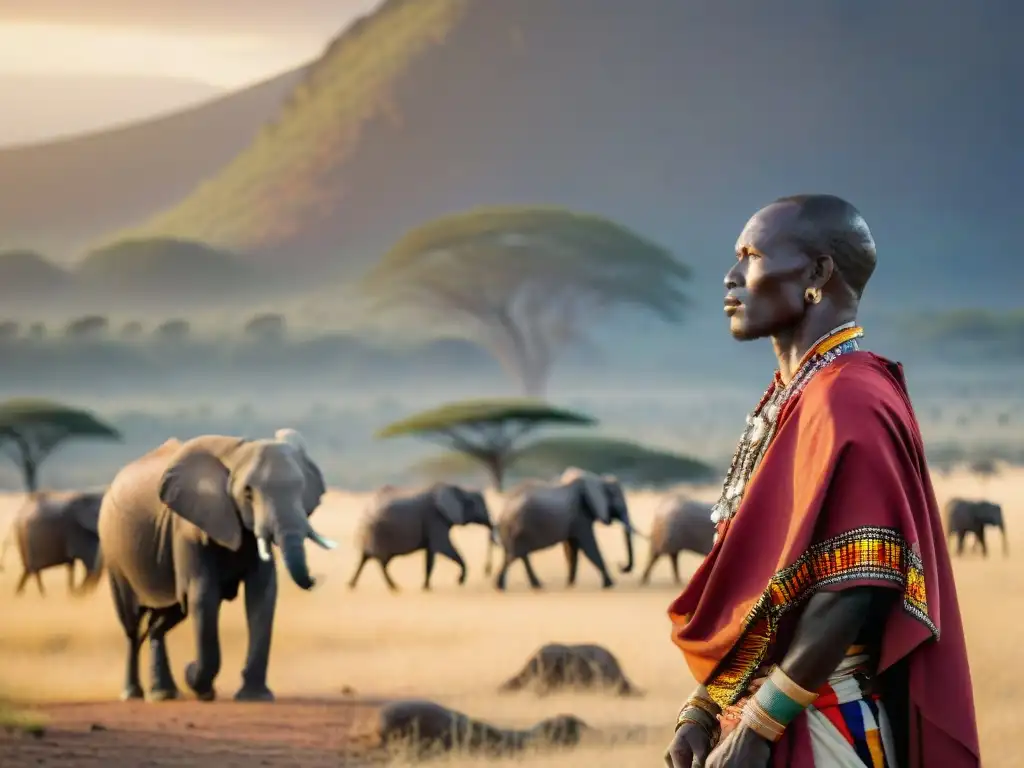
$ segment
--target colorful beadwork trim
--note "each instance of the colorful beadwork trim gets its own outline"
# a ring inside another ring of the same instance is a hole
[[[748,686],[764,662],[770,647],[777,635],[780,620],[786,614],[806,601],[821,588],[853,580],[866,579],[889,582],[902,588],[904,609],[927,627],[934,637],[938,639],[938,627],[929,619],[922,559],[895,529],[880,527],[862,527],[814,545],[794,563],[776,574],[746,617],[740,638],[705,685],[708,695],[721,708],[731,705],[747,693]]]

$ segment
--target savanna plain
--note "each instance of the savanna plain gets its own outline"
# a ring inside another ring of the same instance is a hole
[[[374,708],[383,699],[424,697],[501,726],[526,727],[552,714],[573,713],[595,728],[611,733],[634,727],[644,737],[586,743],[569,752],[524,754],[514,760],[534,766],[649,767],[660,765],[678,706],[694,684],[679,651],[670,643],[666,607],[676,593],[667,561],[660,562],[648,587],[638,586],[638,574],[616,574],[616,588],[602,592],[596,572],[583,560],[576,588],[566,589],[562,550],[548,550],[533,560],[546,589],[530,592],[520,565],[512,566],[507,593],[497,593],[483,574],[487,537],[479,527],[453,529],[453,540],[471,567],[468,583],[458,587],[456,566],[439,559],[430,593],[422,592],[423,555],[394,560],[389,569],[402,591],[387,591],[375,563],[369,563],[355,592],[346,585],[356,564],[352,536],[366,496],[331,490],[314,518],[318,530],[342,543],[334,552],[309,548],[312,569],[322,578],[318,588],[306,594],[281,577],[269,682],[278,697],[274,704],[234,704],[230,698],[239,683],[246,638],[241,599],[225,605],[220,619],[224,655],[216,702],[121,703],[117,700],[122,678],[124,643],[105,585],[84,599],[67,596],[63,569],[46,573],[47,598],[38,597],[31,582],[21,598],[12,593],[20,571],[15,552],[10,552],[0,582],[0,689],[25,717],[44,726],[33,735],[0,728],[0,763],[7,768],[26,766],[297,766],[358,765],[368,759]],[[1024,627],[1016,596],[1024,592],[1024,471],[1007,470],[996,477],[979,478],[962,471],[934,478],[940,503],[951,496],[986,497],[1003,504],[1010,536],[1009,555],[1004,557],[996,531],[989,540],[989,558],[968,551],[954,566],[967,635],[985,767],[1019,766],[1017,709],[1024,683],[1018,640]],[[545,642],[594,642],[611,649],[644,697],[621,699],[594,693],[540,697],[527,693],[500,696],[495,689]],[[194,649],[187,622],[170,634],[171,661],[178,683]],[[660,495],[637,491],[628,497],[638,529],[647,530]],[[625,561],[620,529],[599,529],[599,542],[611,565]],[[22,500],[13,495],[0,498],[0,532]],[[477,765],[483,760],[463,755],[444,758],[451,765]],[[646,542],[637,540],[638,570],[645,564]],[[696,556],[682,557],[684,576],[698,565]],[[693,491],[697,498],[711,498],[714,488]],[[490,496],[492,515],[500,499]],[[409,762],[398,754],[392,764]]]

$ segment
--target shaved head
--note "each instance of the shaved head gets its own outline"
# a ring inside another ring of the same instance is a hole
[[[836,272],[841,280],[859,299],[876,266],[876,247],[867,223],[857,208],[840,197],[824,194],[804,194],[779,198],[774,204],[789,204],[797,207],[795,229],[790,236],[806,254],[812,257],[827,255],[832,257]]]

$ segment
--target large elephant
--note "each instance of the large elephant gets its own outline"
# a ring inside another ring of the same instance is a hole
[[[967,500],[960,498],[952,498],[946,503],[945,512],[948,538],[957,535],[957,556],[962,555],[965,536],[969,533],[973,533],[981,547],[983,556],[988,557],[984,529],[988,526],[998,527],[1002,535],[1004,557],[1008,554],[1008,544],[1001,505],[982,500]]]
[[[43,491],[32,494],[16,515],[0,552],[0,564],[13,540],[17,544],[23,566],[23,572],[15,590],[16,594],[22,593],[30,577],[34,577],[40,594],[46,596],[41,576],[43,570],[62,565],[67,567],[69,592],[76,596],[87,594],[96,586],[103,572],[103,563],[97,527],[100,507],[104,495],[104,491],[85,491],[57,492]],[[74,580],[76,562],[82,562],[87,571],[81,585],[76,587]]]
[[[271,544],[280,548],[290,578],[303,590],[313,588],[303,542],[308,538],[328,550],[336,545],[315,532],[308,521],[325,491],[322,473],[296,438],[280,431],[275,439],[252,440],[211,434],[182,442],[174,438],[124,467],[114,478],[103,502],[99,518],[99,533],[116,609],[128,642],[123,699],[143,698],[138,669],[138,651],[148,635],[150,645],[152,700],[175,699],[179,693],[170,670],[164,635],[191,613],[197,657],[185,667],[185,681],[200,700],[215,698],[213,684],[221,663],[218,623],[221,602],[236,599],[240,584],[245,584],[245,608],[248,630],[248,651],[236,700],[274,700],[266,679],[277,592],[276,572]]]
[[[579,551],[601,572],[603,588],[609,588],[614,584],[608,572],[594,534],[593,526],[596,521],[608,525],[614,520],[620,521],[624,529],[627,563],[620,568],[624,574],[632,571],[634,560],[632,536],[634,532],[622,487],[616,478],[607,475],[601,476],[575,468],[568,468],[556,482],[528,482],[511,491],[496,525],[499,541],[503,551],[503,561],[495,582],[496,589],[505,590],[508,566],[521,558],[532,589],[538,589],[542,586],[533,569],[529,559],[530,554],[562,543],[568,562],[568,585],[574,585]]]
[[[678,559],[681,551],[691,551],[706,557],[713,547],[716,528],[711,519],[711,505],[698,502],[682,497],[671,497],[656,511],[650,533],[650,544],[648,561],[641,578],[641,584],[648,584],[654,564],[663,556],[670,558],[675,584],[681,584]]]
[[[489,535],[493,528],[486,502],[482,493],[468,490],[452,484],[436,483],[426,488],[404,489],[393,486],[384,486],[375,493],[357,531],[356,540],[361,559],[349,583],[350,589],[355,587],[366,563],[372,559],[377,560],[389,589],[398,590],[386,569],[392,558],[425,549],[425,574],[423,589],[428,591],[436,555],[443,555],[458,565],[461,571],[458,583],[464,585],[467,575],[466,565],[450,539],[450,528],[455,525],[476,524],[488,527]]]

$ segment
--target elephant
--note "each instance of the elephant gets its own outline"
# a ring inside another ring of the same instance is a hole
[[[711,520],[711,505],[679,497],[672,497],[656,511],[650,533],[648,562],[639,582],[648,585],[653,567],[663,555],[670,559],[675,584],[681,584],[678,561],[680,552],[690,551],[703,556],[709,554],[713,546],[716,532],[715,524]]]
[[[215,699],[214,680],[220,670],[221,658],[218,624],[221,602],[233,600],[244,583],[248,644],[241,685],[234,698],[240,701],[273,701],[266,679],[277,594],[277,578],[272,545],[279,547],[290,578],[305,591],[316,584],[309,572],[304,544],[306,538],[328,550],[337,545],[314,531],[308,520],[326,491],[322,474],[305,450],[279,432],[275,439],[255,439],[209,434],[183,441],[173,438],[119,470],[103,500],[99,518],[99,534],[116,611],[128,642],[122,700],[144,698],[137,667],[140,645],[149,637],[151,677],[150,700],[158,701],[177,698],[179,691],[172,676],[165,641],[165,634],[191,614],[197,657],[185,667],[185,681],[199,700]]]
[[[458,565],[461,571],[457,584],[465,584],[468,568],[450,538],[450,528],[455,525],[476,524],[488,527],[489,535],[493,535],[493,527],[486,502],[481,492],[468,490],[452,484],[436,483],[426,488],[404,489],[388,485],[378,489],[363,516],[356,535],[356,541],[361,557],[348,586],[354,589],[367,561],[377,559],[389,590],[395,591],[399,589],[388,573],[387,566],[392,558],[425,549],[425,575],[422,589],[429,590],[436,555],[443,555]]]
[[[511,491],[496,523],[498,539],[503,550],[503,561],[495,582],[495,588],[505,590],[508,567],[521,558],[532,589],[542,588],[529,560],[529,554],[562,543],[568,563],[568,586],[574,585],[580,550],[601,573],[603,589],[615,585],[609,575],[593,531],[595,520],[607,525],[614,520],[620,521],[624,529],[628,563],[619,567],[622,573],[631,573],[634,562],[632,535],[636,532],[631,523],[623,490],[617,479],[609,475],[601,476],[570,466],[556,482],[526,482]]]
[[[1002,509],[1000,505],[988,501],[978,500],[967,500],[960,498],[952,498],[946,503],[945,512],[948,538],[957,535],[957,556],[962,555],[965,537],[969,533],[973,533],[981,547],[983,556],[988,557],[984,531],[986,526],[994,526],[1001,530],[1004,556],[1008,555],[1008,544]]]
[[[517,692],[531,686],[537,694],[542,696],[566,689],[583,690],[602,690],[610,691],[619,696],[642,696],[641,692],[627,679],[616,657],[604,647],[592,644],[565,645],[552,643],[544,645],[533,654],[519,673],[503,683],[499,688],[500,693]]]
[[[98,518],[104,490],[63,492],[43,491],[32,493],[16,515],[0,552],[0,564],[13,539],[17,543],[23,566],[23,572],[15,590],[16,595],[22,593],[30,577],[34,576],[40,595],[46,595],[40,572],[53,566],[67,566],[69,594],[83,597],[95,588],[103,573],[103,562],[98,533]],[[75,562],[82,562],[87,570],[81,585],[75,587]]]
[[[577,717],[564,714],[542,720],[529,729],[521,730],[500,728],[428,700],[408,699],[389,702],[379,709],[376,731],[382,745],[392,749],[404,747],[421,759],[430,755],[458,750],[493,757],[513,755],[531,747],[575,746],[593,729]]]

